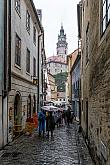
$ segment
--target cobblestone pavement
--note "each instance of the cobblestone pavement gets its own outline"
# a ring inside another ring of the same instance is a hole
[[[57,128],[54,132],[54,138],[50,138],[44,137],[38,137],[38,135],[37,131],[33,133],[35,134],[31,137],[24,135],[23,135],[5,147],[3,151],[1,151],[0,160],[0,165],[94,165],[92,161],[82,136],[76,129],[76,124],[74,124],[70,126],[71,127],[64,126]]]

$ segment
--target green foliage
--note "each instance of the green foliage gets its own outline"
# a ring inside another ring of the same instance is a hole
[[[58,73],[57,75],[54,75],[56,84],[57,86],[57,91],[60,92],[65,92],[65,83],[67,80],[68,73],[66,72],[60,72],[62,73]]]

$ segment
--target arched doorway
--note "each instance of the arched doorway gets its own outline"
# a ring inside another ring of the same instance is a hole
[[[28,96],[27,105],[27,118],[30,118],[31,116],[31,95]]]
[[[36,98],[34,94],[33,99],[33,113],[36,113]]]
[[[21,124],[21,98],[20,93],[17,93],[15,97],[14,106],[14,124]]]

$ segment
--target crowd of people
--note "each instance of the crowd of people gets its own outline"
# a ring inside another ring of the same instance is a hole
[[[74,115],[71,111],[71,107],[69,105],[67,110],[60,111],[60,110],[53,112],[51,111],[47,111],[41,110],[38,115],[38,123],[39,135],[40,137],[42,133],[44,138],[45,133],[46,131],[46,135],[48,138],[50,133],[51,137],[53,137],[53,133],[56,125],[56,127],[58,127],[67,125],[68,127],[73,121]]]

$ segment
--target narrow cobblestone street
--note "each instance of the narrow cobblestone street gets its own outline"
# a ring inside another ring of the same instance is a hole
[[[81,134],[82,133],[78,133],[77,129],[76,124],[74,124],[69,127],[65,126],[56,129],[54,133],[54,138],[49,137],[49,140],[47,137],[43,138],[38,137],[38,135],[37,131],[33,133],[35,134],[31,137],[24,135],[20,137],[5,147],[3,151],[1,151],[0,160],[0,165],[23,165],[21,164],[28,165],[95,165],[92,161],[85,143]]]

